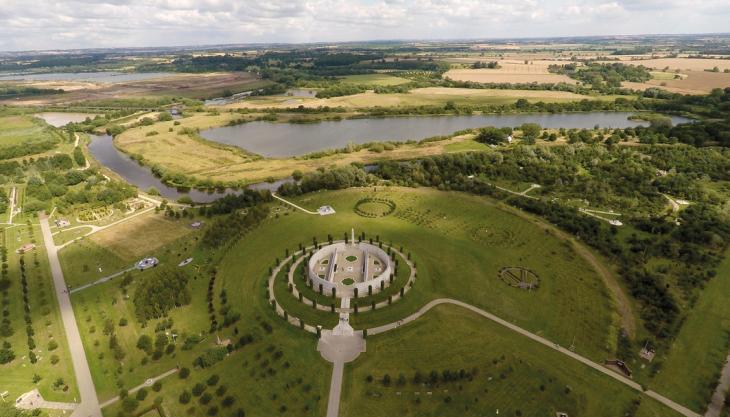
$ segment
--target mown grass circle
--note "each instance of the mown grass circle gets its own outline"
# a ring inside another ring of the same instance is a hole
[[[395,202],[389,199],[369,197],[357,201],[354,209],[355,213],[363,217],[374,218],[387,216],[393,213],[396,208]]]

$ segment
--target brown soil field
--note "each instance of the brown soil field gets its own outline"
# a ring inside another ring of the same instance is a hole
[[[15,104],[30,105],[66,104],[82,101],[148,97],[177,96],[201,99],[217,97],[223,95],[226,90],[237,92],[261,87],[269,83],[250,73],[239,72],[235,73],[181,74],[163,78],[142,81],[110,84],[106,83],[68,82],[50,84],[46,81],[42,82],[28,82],[21,85],[35,86],[47,88],[63,88],[67,93],[55,95],[36,97],[11,101]]]
[[[663,88],[669,91],[682,94],[691,94],[695,95],[708,93],[715,88],[723,88],[730,87],[730,73],[717,73],[702,71],[689,71],[685,72],[688,77],[678,80],[651,80],[646,83],[632,83],[626,82],[621,85],[638,90],[643,90],[647,88],[658,87]]]

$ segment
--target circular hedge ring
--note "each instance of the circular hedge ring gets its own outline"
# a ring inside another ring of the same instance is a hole
[[[368,198],[363,198],[357,202],[354,209],[355,213],[363,217],[374,218],[387,216],[393,213],[396,208],[396,204],[392,200],[381,198],[370,197]]]

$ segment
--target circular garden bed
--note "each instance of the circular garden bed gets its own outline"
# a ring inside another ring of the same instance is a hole
[[[499,270],[498,276],[501,280],[511,286],[517,288],[530,290],[539,288],[539,278],[536,273],[526,268],[520,267],[504,267]]]

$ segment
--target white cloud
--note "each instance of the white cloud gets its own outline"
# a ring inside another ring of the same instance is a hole
[[[338,41],[386,39],[469,38],[557,36],[623,33],[679,33],[728,31],[726,22],[730,20],[730,2],[725,0],[573,0],[569,2],[552,0],[213,0],[33,0],[33,7],[28,7],[28,0],[0,0],[0,50],[138,46],[226,43]]]

